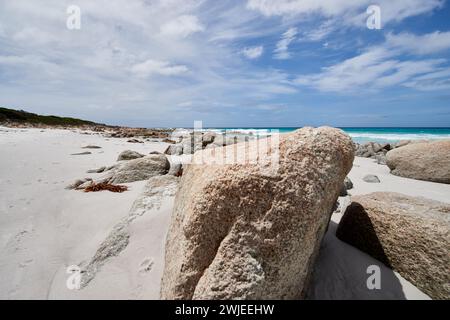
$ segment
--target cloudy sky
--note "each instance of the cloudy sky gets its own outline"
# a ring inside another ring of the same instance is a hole
[[[367,9],[373,2],[368,0],[145,0],[0,0],[0,106],[24,109],[32,112],[80,117],[105,123],[138,126],[192,126],[194,120],[203,120],[203,124],[210,127],[331,125],[338,126],[450,126],[450,2],[443,0],[376,0],[381,9],[381,30],[367,29]],[[76,4],[81,10],[81,30],[67,29],[67,7]]]

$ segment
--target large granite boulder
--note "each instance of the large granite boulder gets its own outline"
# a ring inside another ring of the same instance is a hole
[[[354,156],[353,142],[343,131],[327,127],[317,129],[305,128],[279,137],[279,147],[269,150],[279,150],[278,170],[272,166],[277,156],[258,157],[254,151],[256,144],[263,145],[275,141],[274,137],[242,143],[221,148],[206,149],[195,153],[193,163],[186,165],[176,198],[166,243],[165,264],[161,289],[161,299],[291,299],[304,297],[314,261],[345,177],[351,168]],[[241,155],[246,154],[250,160],[248,164],[240,163],[222,165],[212,164],[211,158],[218,153],[228,155],[234,153]],[[199,164],[199,159],[209,165]],[[251,162],[257,158],[258,163]]]
[[[408,178],[450,184],[450,140],[446,140],[444,141],[440,141],[408,144],[408,145],[392,150],[387,153],[387,164],[390,169],[392,174]]]
[[[412,197],[396,193],[377,192],[366,195],[354,196],[351,203],[347,208],[339,224],[336,234],[338,238],[365,252],[399,273],[406,279],[434,299],[450,299],[450,205],[428,199]]]
[[[144,157],[123,162],[117,165],[108,175],[106,179],[109,183],[128,183],[138,181],[146,180],[154,176],[167,174],[170,168],[170,163],[165,155],[161,154],[153,154]]]

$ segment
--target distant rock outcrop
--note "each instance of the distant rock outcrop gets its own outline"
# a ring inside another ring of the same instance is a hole
[[[304,297],[315,258],[345,177],[352,167],[354,151],[352,140],[341,130],[325,127],[317,129],[306,128],[280,136],[278,171],[270,167],[270,157],[260,157],[258,164],[197,165],[195,159],[210,160],[211,153],[253,150],[257,140],[213,150],[206,150],[195,153],[193,164],[186,165],[177,194],[166,244],[165,265],[160,296],[164,299],[291,299]],[[268,138],[258,141],[263,144],[272,141]]]
[[[420,143],[409,144],[400,148],[395,149],[387,153],[387,164],[390,169],[392,174],[408,178],[450,184],[450,143],[449,139],[444,141],[439,141]]]
[[[450,205],[422,198],[417,198],[395,193],[377,192],[371,194],[352,197],[352,202],[347,208],[339,224],[336,235],[340,239],[365,252],[401,274],[406,279],[434,299],[450,299],[450,293]]]

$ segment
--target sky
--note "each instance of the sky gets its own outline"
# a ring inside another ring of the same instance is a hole
[[[0,106],[38,113],[77,117],[109,124],[149,127],[192,127],[195,120],[202,120],[204,127],[294,127],[327,125],[345,127],[386,126],[411,126],[450,127],[450,5],[449,0],[349,0],[42,0],[0,0]],[[366,10],[375,3],[380,10],[380,29],[368,28],[367,21],[374,16]],[[80,28],[73,28],[77,16],[72,9],[73,4],[80,10]]]

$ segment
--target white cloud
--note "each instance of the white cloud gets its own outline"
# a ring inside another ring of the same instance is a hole
[[[298,85],[311,87],[324,92],[354,93],[364,90],[376,90],[389,87],[402,86],[423,90],[440,90],[449,83],[449,71],[443,67],[447,63],[447,59],[431,59],[423,58],[422,55],[435,53],[450,48],[450,44],[447,41],[448,34],[436,32],[419,36],[408,34],[388,35],[386,41],[381,45],[368,48],[361,54],[328,67],[323,68],[321,72],[315,74],[300,76],[295,81]],[[405,59],[404,53],[418,57]]]
[[[283,34],[280,41],[276,44],[276,48],[274,51],[274,58],[277,59],[288,59],[292,56],[288,50],[290,44],[294,41],[297,34],[298,33],[297,28],[293,27],[291,27],[284,33]]]
[[[178,17],[173,20],[166,23],[161,26],[161,34],[165,36],[175,36],[186,37],[194,33],[204,31],[204,27],[196,16],[190,15],[183,15]]]
[[[270,0],[248,0],[247,5],[248,9],[259,11],[266,16],[283,16],[292,17],[296,16],[303,18],[314,15],[321,15],[327,18],[335,18],[341,20],[349,24],[357,24],[361,26],[366,25],[362,22],[367,18],[366,10],[369,5],[373,4],[373,0]],[[410,17],[415,16],[432,11],[443,6],[445,0],[378,0],[377,3],[381,8],[383,25],[393,22],[398,22]]]
[[[423,55],[436,53],[450,49],[450,32],[441,32],[437,31],[435,32],[423,35],[416,35],[408,33],[394,34],[391,33],[387,35],[387,45],[393,48],[401,50],[407,53],[414,54]]]
[[[160,61],[149,59],[141,63],[136,64],[131,67],[131,71],[137,75],[141,77],[147,77],[155,74],[158,75],[170,76],[177,75],[187,72],[189,70],[186,66],[182,65],[173,65],[166,61]]]
[[[242,52],[246,58],[247,57],[249,59],[254,59],[258,58],[263,54],[263,50],[264,50],[263,46],[257,46],[255,47],[248,47],[243,49]]]
[[[344,23],[355,26],[357,19],[363,25],[366,0],[360,2],[339,0],[265,1],[167,0],[95,0],[76,0],[81,9],[82,29],[75,31],[66,30],[66,7],[74,2],[68,0],[0,1],[0,68],[2,80],[0,84],[0,105],[22,106],[36,112],[81,116],[95,120],[133,125],[132,112],[140,114],[139,125],[187,125],[200,109],[215,119],[222,108],[238,110],[240,106],[262,106],[260,110],[283,104],[284,95],[299,94],[299,84],[292,83],[292,69],[282,66],[280,70],[249,61],[260,57],[268,47],[275,58],[295,58],[291,54],[293,43],[306,39],[314,41],[322,40]],[[354,84],[359,88],[373,88],[397,84],[420,89],[445,85],[444,66],[440,65],[439,59],[422,59],[421,74],[412,75],[407,68],[414,69],[412,64],[398,64],[404,61],[394,54],[406,51],[407,45],[383,45],[385,57],[374,57],[373,49],[368,49],[361,54],[352,53],[362,57],[346,64],[337,62],[336,42],[342,40],[339,50],[350,43],[349,39],[336,33],[337,39],[326,39],[330,44],[326,57],[321,55],[321,50],[308,50],[323,66],[332,59],[333,65],[316,74],[304,76],[296,82],[323,90],[345,90]],[[438,1],[381,0],[384,9],[391,7],[403,17],[432,10]],[[427,45],[436,52],[444,53],[437,44]],[[296,70],[309,63],[307,59],[301,59]],[[362,47],[346,47],[346,55]],[[444,32],[434,41],[444,43]],[[257,3],[266,3],[268,8],[256,8]],[[387,18],[394,21],[388,12],[384,12]],[[410,8],[405,8],[405,3],[413,4]],[[420,49],[410,49],[418,54]],[[319,27],[311,31],[311,25]],[[274,44],[283,33],[274,49]]]

